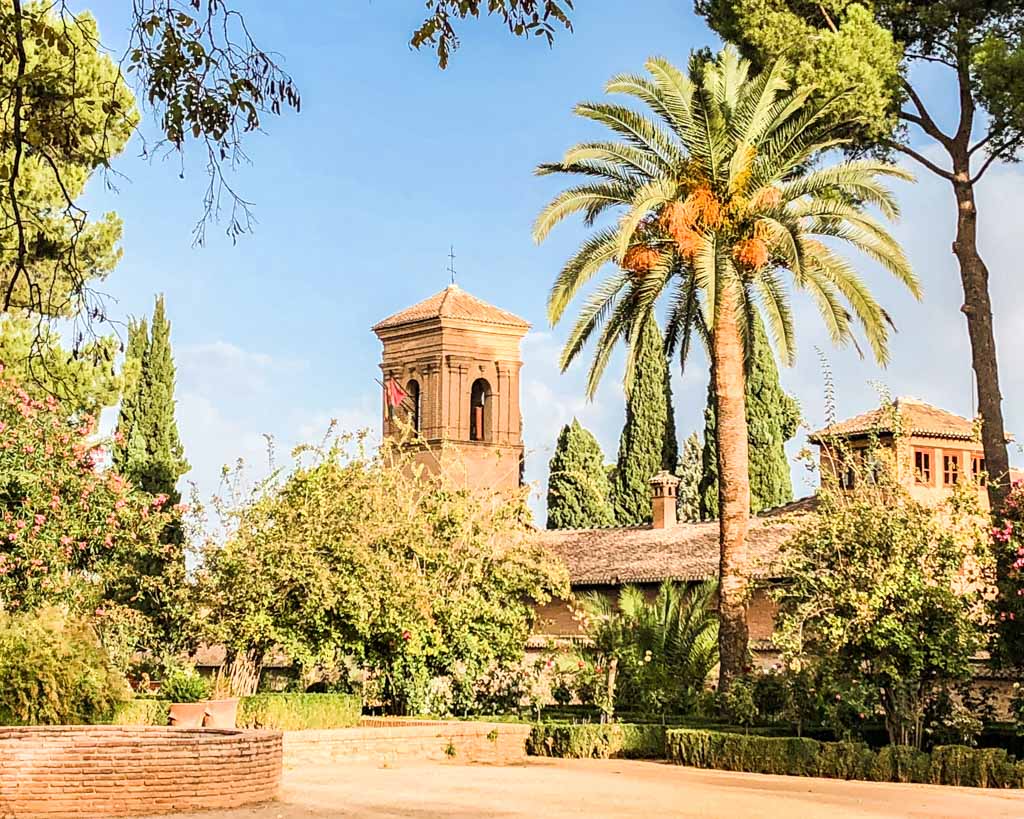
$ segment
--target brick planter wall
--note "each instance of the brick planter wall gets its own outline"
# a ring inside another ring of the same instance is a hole
[[[290,731],[284,735],[284,765],[289,768],[355,760],[387,762],[405,759],[426,760],[450,760],[458,762],[487,762],[495,764],[505,764],[526,760],[525,743],[532,726],[519,724],[460,721],[436,721],[365,718],[357,728]]]
[[[282,740],[280,732],[129,726],[56,726],[52,727],[0,727],[0,817],[94,817],[144,815],[183,810],[230,808],[273,799],[279,787],[282,764]]]

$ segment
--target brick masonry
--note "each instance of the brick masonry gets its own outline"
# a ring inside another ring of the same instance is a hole
[[[278,791],[282,768],[282,733],[273,731],[233,731],[135,726],[0,727],[0,817],[96,817],[146,815],[175,811],[232,808],[273,799]]]
[[[427,760],[507,764],[525,760],[525,744],[531,726],[521,724],[474,722],[455,722],[365,718],[359,727],[321,730],[288,731],[284,737],[284,763],[287,768],[328,764],[340,761],[372,761],[384,763],[401,760]]]

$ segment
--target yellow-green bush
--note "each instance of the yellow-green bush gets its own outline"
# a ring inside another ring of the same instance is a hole
[[[240,698],[237,721],[238,727],[290,730],[350,727],[358,724],[361,713],[361,701],[358,696],[343,694],[260,694]],[[167,725],[170,702],[165,700],[145,699],[140,698],[123,703],[114,713],[113,724]]]
[[[889,746],[876,753],[865,744],[850,742],[821,742],[810,739],[770,737],[687,729],[668,729],[665,736],[666,754],[669,761],[690,766],[735,771],[881,781],[1007,788],[1024,786],[1024,762],[1018,762],[1003,749],[976,749],[963,746],[938,746],[929,754],[904,746]]]
[[[617,723],[561,725],[547,723],[534,725],[527,742],[527,753],[531,755],[567,758],[612,758],[665,759],[665,727],[658,725],[642,725]]]
[[[238,726],[248,728],[262,728],[282,730],[323,729],[355,726],[359,723],[361,712],[361,698],[355,695],[343,694],[258,694],[241,698],[238,711]]]

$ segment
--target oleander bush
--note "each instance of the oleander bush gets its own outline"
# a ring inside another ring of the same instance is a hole
[[[665,726],[650,724],[644,725],[616,723],[601,724],[579,724],[573,725],[535,724],[527,742],[527,753],[531,755],[567,758],[602,758],[665,759]]]
[[[959,746],[939,746],[926,753],[909,746],[890,745],[876,752],[861,742],[821,742],[813,739],[792,737],[771,737],[687,729],[667,729],[665,736],[666,755],[670,762],[696,767],[767,774],[778,774],[835,778],[999,788],[1024,788],[1024,765],[1002,749]]]
[[[238,713],[238,727],[282,730],[323,729],[356,726],[359,722],[362,709],[361,699],[357,695],[345,694],[259,694],[241,698]]]

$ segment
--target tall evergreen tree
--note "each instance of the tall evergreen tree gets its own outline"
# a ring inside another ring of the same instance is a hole
[[[700,486],[703,474],[702,448],[698,435],[694,432],[689,435],[684,442],[676,472],[680,482],[677,492],[677,516],[680,521],[693,522],[700,520]]]
[[[752,513],[780,506],[793,500],[793,493],[790,470],[784,448],[787,441],[794,437],[800,420],[799,405],[781,388],[777,367],[760,318],[756,317],[752,358],[746,380],[746,411],[749,451],[750,503]],[[709,384],[702,462],[702,474],[699,490],[701,519],[713,519],[718,517],[718,492],[714,379]]]
[[[586,528],[612,526],[615,521],[609,499],[610,487],[602,452],[596,438],[573,418],[572,423],[564,426],[559,436],[554,454],[550,462],[547,503],[548,514],[547,529]]]
[[[175,484],[190,467],[184,457],[174,415],[175,371],[170,343],[170,325],[166,318],[163,296],[156,299],[151,328],[144,319],[130,323],[123,375],[124,389],[115,437],[114,465],[120,474],[150,494],[165,497],[165,504],[176,504],[181,500]],[[184,572],[184,534],[179,520],[164,529],[161,540],[167,547],[158,554],[140,554],[132,569],[138,576],[159,579],[148,586],[154,589],[169,589],[180,583]],[[184,609],[169,605],[158,593],[142,599],[128,599],[121,601],[146,613],[169,646],[177,646],[188,639]]]
[[[132,471],[128,464],[133,461],[137,463],[144,458],[144,446],[138,422],[141,406],[142,365],[149,345],[148,322],[144,319],[130,321],[128,328],[128,340],[122,372],[122,393],[113,451],[113,463],[116,470],[123,475],[128,475]],[[130,447],[134,441],[134,458],[130,454]]]
[[[668,366],[661,334],[655,319],[652,315],[645,319],[637,341],[632,381],[628,392],[625,424],[621,435],[617,464],[612,483],[612,502],[617,522],[621,525],[633,525],[650,521],[652,512],[649,482],[652,476],[664,468],[674,473],[677,465],[678,452]]]
[[[125,388],[116,436],[115,465],[123,475],[151,494],[164,495],[173,503],[181,499],[175,485],[189,467],[184,457],[175,419],[175,370],[170,342],[170,325],[166,318],[163,296],[156,299],[151,329],[148,333],[145,320],[135,323],[130,327],[124,374]]]

